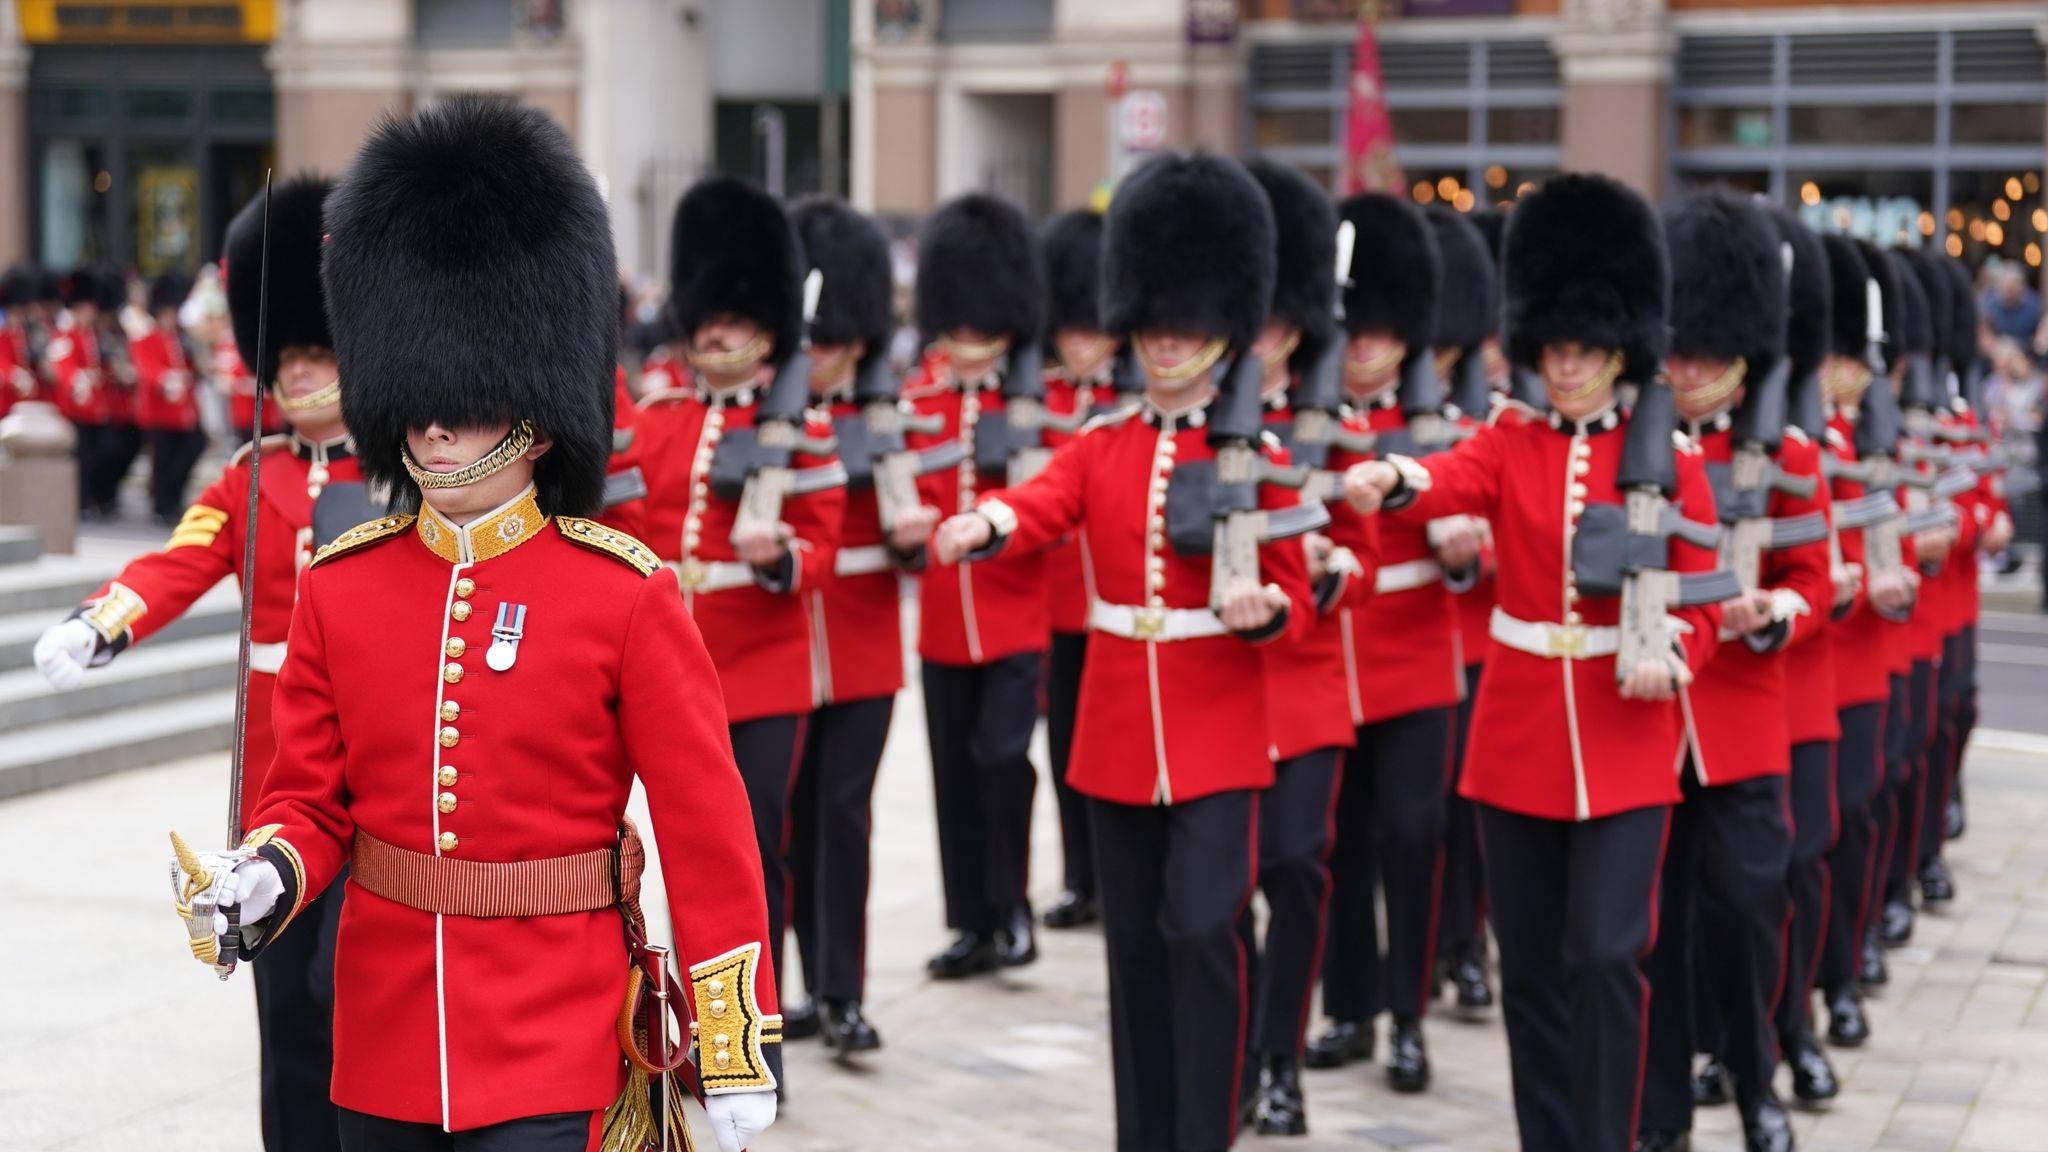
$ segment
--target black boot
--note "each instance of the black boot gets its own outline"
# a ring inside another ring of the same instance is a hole
[[[1789,1113],[1773,1093],[1766,1091],[1754,1101],[1742,1107],[1742,1120],[1745,1152],[1793,1152],[1795,1145],[1794,1136]]]
[[[1880,929],[1882,942],[1886,948],[1900,947],[1910,942],[1914,926],[1915,914],[1910,902],[1905,899],[1887,899],[1883,904]]]
[[[1370,1060],[1374,1045],[1374,1034],[1370,1024],[1345,1021],[1333,1021],[1324,1033],[1310,1041],[1306,1049],[1304,1062],[1309,1068],[1325,1069],[1342,1067],[1356,1060]]]
[[[1042,922],[1048,928],[1059,930],[1074,928],[1097,922],[1101,917],[1095,896],[1069,889],[1062,892],[1055,902],[1042,916]]]
[[[1850,988],[1829,993],[1827,1005],[1829,1015],[1828,1042],[1836,1047],[1853,1048],[1860,1047],[1869,1039],[1869,1025],[1860,997]]]
[[[1447,975],[1455,990],[1457,1010],[1464,1016],[1476,1016],[1493,1007],[1494,995],[1489,983],[1481,948],[1476,945],[1460,952],[1459,957],[1451,962]]]
[[[807,998],[783,1012],[783,1034],[785,1040],[799,1040],[811,1038],[819,1034],[820,1028],[819,1016],[815,1000]]]
[[[1920,870],[1919,879],[1924,906],[1931,906],[1948,902],[1954,899],[1955,893],[1953,879],[1943,859],[1938,856]]]
[[[1020,967],[1033,963],[1037,958],[1033,917],[1027,905],[1015,911],[1006,925],[995,933],[995,945],[1001,967]]]
[[[1266,1056],[1261,1058],[1254,1113],[1254,1126],[1257,1134],[1272,1136],[1299,1136],[1308,1133],[1304,1099],[1296,1059],[1290,1056]]]
[[[1874,927],[1865,937],[1858,977],[1859,982],[1866,987],[1879,987],[1888,983],[1888,971]]]
[[[826,1001],[824,1009],[823,1037],[827,1046],[836,1050],[842,1056],[879,1049],[881,1044],[878,1032],[864,1017],[859,1001]]]
[[[1000,966],[995,942],[991,937],[977,932],[961,932],[947,949],[929,960],[927,966],[929,975],[934,979],[953,980],[991,971]]]
[[[1960,839],[1963,835],[1967,826],[1965,811],[1961,797],[1957,795],[1952,797],[1947,804],[1945,814],[1945,839],[1951,840]]]
[[[1831,1100],[1839,1094],[1839,1083],[1829,1060],[1810,1029],[1803,1029],[1800,1034],[1781,1044],[1787,1062],[1791,1069],[1795,1099],[1809,1105]]]
[[[1690,1132],[1643,1132],[1637,1136],[1634,1146],[1635,1152],[1690,1152]]]
[[[1726,1070],[1717,1057],[1710,1056],[1694,1075],[1690,1085],[1692,1098],[1696,1107],[1716,1107],[1729,1103],[1728,1079]]]
[[[1390,1032],[1387,1072],[1390,1085],[1399,1093],[1419,1093],[1427,1088],[1431,1078],[1431,1069],[1419,1019],[1396,1017]]]

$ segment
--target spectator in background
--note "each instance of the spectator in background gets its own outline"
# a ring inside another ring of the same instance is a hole
[[[1997,442],[2010,466],[2005,478],[2005,493],[2017,516],[2020,506],[2042,499],[2041,469],[2043,445],[2043,379],[2040,367],[2018,342],[2004,335],[1993,338],[1989,360],[1991,371],[1985,381],[1985,398]],[[2009,574],[2019,568],[2018,552],[2011,548],[1993,560],[1999,572]]]
[[[1985,294],[1981,302],[1982,315],[1994,338],[2008,338],[2022,348],[2031,348],[2037,363],[2048,350],[2048,333],[2041,333],[2042,309],[2039,295],[2027,284],[2024,269],[2012,262],[1998,265],[1993,277],[1991,290]]]

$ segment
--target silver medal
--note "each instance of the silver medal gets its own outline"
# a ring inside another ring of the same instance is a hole
[[[523,625],[527,608],[520,604],[500,603],[496,621],[492,631],[492,641],[486,653],[485,664],[494,671],[505,672],[514,666],[519,642],[523,635]]]

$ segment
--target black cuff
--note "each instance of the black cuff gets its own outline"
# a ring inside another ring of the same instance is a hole
[[[767,569],[757,566],[753,568],[754,581],[760,588],[775,594],[786,594],[793,590],[796,580],[796,557],[794,547],[786,547],[773,569]]]
[[[1254,644],[1266,642],[1280,635],[1288,625],[1291,607],[1284,607],[1276,612],[1272,620],[1262,627],[1246,631],[1238,631],[1233,633],[1244,641]]]
[[[1790,622],[1785,620],[1774,620],[1766,629],[1759,632],[1745,634],[1741,639],[1752,651],[1761,654],[1774,652],[1783,648],[1789,640],[1791,629]]]
[[[275,868],[283,883],[283,890],[272,910],[262,921],[263,935],[255,944],[242,946],[241,957],[245,960],[255,960],[277,939],[299,905],[300,891],[298,867],[283,848],[271,842],[257,849],[257,858],[268,862]]]
[[[131,634],[125,630],[113,640],[109,642],[95,627],[96,643],[94,654],[87,667],[100,668],[127,649],[133,643]],[[66,619],[83,619],[86,610],[82,606],[75,609]]]
[[[1010,537],[1003,534],[992,534],[989,543],[980,548],[966,553],[962,558],[962,563],[972,563],[992,559],[1004,550]]]
[[[1406,508],[1416,500],[1420,493],[1409,483],[1405,474],[1397,467],[1397,485],[1382,498],[1381,511],[1390,512],[1397,512]]]
[[[1335,610],[1343,598],[1348,585],[1349,575],[1341,571],[1329,571],[1317,584],[1314,590],[1314,602],[1319,616],[1326,615]]]
[[[1480,578],[1482,570],[1481,564],[1477,560],[1461,569],[1446,569],[1444,581],[1449,591],[1455,594],[1469,591],[1476,586]]]
[[[892,545],[884,545],[893,564],[901,571],[915,573],[924,571],[929,565],[929,551],[926,545],[921,544],[909,552],[900,551]]]
[[[1855,603],[1852,598],[1850,601],[1837,605],[1830,611],[1830,621],[1837,621],[1847,618],[1854,610]]]

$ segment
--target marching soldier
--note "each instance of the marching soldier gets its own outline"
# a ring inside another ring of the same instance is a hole
[[[96,270],[81,267],[62,279],[63,310],[46,350],[53,393],[60,412],[73,424],[77,440],[80,510],[85,519],[115,517],[120,476],[107,483],[112,464],[121,457],[125,400],[114,368],[121,362],[109,345],[119,338],[102,310],[119,307],[119,287]]]
[[[964,566],[927,556],[921,580],[919,646],[936,803],[946,920],[956,939],[927,963],[933,978],[956,979],[1037,959],[1027,890],[1031,804],[1037,778],[1029,754],[1048,628],[1044,557],[1033,547],[1013,549],[992,562]],[[1046,292],[1039,253],[1023,214],[1009,203],[985,194],[968,194],[941,206],[922,226],[914,303],[918,328],[941,352],[903,386],[919,417],[940,423],[938,432],[918,431],[910,441],[921,448],[955,439],[966,449],[958,466],[920,479],[921,498],[944,514],[967,512],[981,496],[999,492],[1008,485],[997,429],[1011,428],[1011,395],[1038,390],[1036,344],[1041,339]]]
[[[1464,674],[1455,646],[1456,612],[1428,520],[1404,513],[1387,517],[1380,527],[1381,553],[1371,599],[1348,614],[1345,681],[1349,716],[1357,731],[1338,795],[1330,930],[1323,968],[1323,1006],[1333,1025],[1308,1049],[1311,1066],[1332,1067],[1371,1056],[1373,1021],[1382,1007],[1391,1014],[1386,1075],[1396,1091],[1421,1092],[1432,1077],[1421,1022],[1435,985],[1433,960],[1455,713]],[[1417,207],[1383,193],[1366,193],[1340,202],[1339,217],[1355,225],[1360,258],[1344,294],[1345,400],[1365,414],[1368,430],[1382,438],[1411,430],[1400,383],[1408,372],[1432,371],[1442,268],[1436,236]],[[1375,876],[1387,910],[1384,943],[1375,938]],[[1453,574],[1460,585],[1471,577],[1477,551],[1459,557],[1465,567]]]
[[[165,273],[149,285],[150,328],[130,343],[137,376],[136,424],[150,436],[152,511],[161,525],[171,527],[178,521],[188,479],[207,441],[201,425],[194,357],[178,320],[178,311],[192,289],[193,279],[180,273]]]
[[[1634,1141],[1648,1007],[1642,965],[1657,927],[1655,880],[1679,787],[1673,771],[1685,733],[1675,693],[1713,653],[1720,609],[1713,603],[1670,608],[1679,625],[1650,636],[1626,626],[1609,587],[1580,581],[1610,574],[1618,524],[1623,499],[1654,505],[1670,495],[1689,521],[1711,525],[1714,502],[1697,452],[1673,442],[1670,400],[1655,377],[1664,351],[1668,274],[1662,232],[1654,212],[1634,193],[1602,177],[1564,175],[1521,199],[1504,236],[1505,352],[1515,367],[1541,375],[1552,410],[1542,417],[1497,427],[1425,462],[1398,459],[1357,464],[1346,475],[1347,497],[1362,511],[1405,504],[1411,516],[1484,515],[1493,526],[1498,560],[1493,646],[1474,712],[1462,792],[1477,803],[1498,953],[1521,1146],[1536,1152],[1623,1152]],[[1670,569],[1691,574],[1711,569],[1714,556],[1675,533],[1669,540]],[[1619,409],[1616,383],[1638,385],[1635,409]],[[1624,576],[1623,597],[1648,594],[1640,576]],[[1630,644],[1630,667],[1616,668],[1623,642]]]
[[[5,307],[5,328],[0,333],[0,416],[4,416],[18,402],[49,400],[50,393],[44,376],[45,350],[49,333],[37,315],[42,288],[47,279],[40,270],[31,264],[14,264],[0,278],[0,305]]]
[[[353,441],[343,420],[335,354],[318,278],[328,180],[299,179],[275,187],[270,204],[271,270],[265,379],[271,381],[270,407],[283,409],[290,433],[263,439],[256,523],[248,523],[251,445],[240,448],[221,475],[184,512],[163,550],[140,558],[102,586],[70,618],[45,632],[36,649],[37,666],[58,689],[75,688],[86,674],[175,621],[205,593],[231,574],[244,583],[253,602],[244,750],[243,826],[252,828],[253,806],[274,753],[273,692],[285,655],[300,571],[322,543],[371,513]],[[255,977],[262,1056],[261,1089],[264,1142],[270,1152],[316,1152],[337,1147],[337,1121],[327,1095],[333,1060],[327,1022],[332,1012],[334,939],[343,896],[339,886],[325,897],[320,887],[306,891],[300,929],[277,944]],[[258,199],[230,222],[225,241],[232,321],[246,347],[256,348],[265,205]],[[253,574],[242,570],[246,538],[253,531],[258,542]]]
[[[376,128],[329,202],[322,277],[366,473],[404,509],[356,527],[322,550],[303,578],[277,694],[278,751],[241,851],[182,855],[181,913],[193,923],[195,952],[225,971],[303,932],[304,902],[352,862],[348,941],[336,957],[334,1085],[344,1148],[366,1152],[487,1146],[520,1152],[642,1146],[658,1138],[644,1073],[630,1078],[616,1025],[630,988],[620,909],[635,902],[641,857],[620,826],[633,777],[643,780],[660,830],[688,841],[663,855],[682,958],[690,973],[707,1106],[721,1152],[736,1152],[772,1121],[776,1107],[762,1051],[778,1029],[760,873],[713,670],[670,575],[644,546],[578,515],[599,509],[611,430],[613,258],[604,203],[562,131],[538,111],[461,99]],[[637,1061],[667,1061],[667,1006],[641,1017],[665,1035],[625,1039]],[[683,995],[648,956],[661,995]]]
[[[787,410],[791,468],[826,485],[788,498],[773,521],[742,513],[756,480],[753,463],[767,447],[762,430],[773,422],[769,392],[791,358],[799,355],[803,318],[801,252],[784,209],[762,190],[735,179],[714,176],[698,183],[679,201],[672,235],[671,308],[685,346],[681,356],[650,367],[654,387],[642,395],[635,439],[648,489],[644,513],[652,551],[677,572],[683,600],[719,673],[733,749],[753,809],[762,875],[766,877],[771,950],[779,953],[786,917],[789,794],[802,752],[804,722],[821,699],[805,597],[832,575],[844,507],[843,474],[830,454],[828,423],[804,410],[808,379],[793,381],[800,391]]]
[[[1102,321],[1113,336],[1130,338],[1148,379],[1141,408],[1103,416],[1034,480],[980,500],[974,511],[950,518],[933,537],[937,563],[1028,553],[1078,530],[1091,559],[1096,598],[1073,752],[1071,782],[1090,799],[1108,963],[1119,1149],[1221,1150],[1234,1142],[1244,1041],[1244,970],[1236,923],[1253,883],[1259,792],[1274,781],[1267,725],[1244,722],[1266,695],[1259,643],[1281,635],[1313,613],[1302,548],[1295,540],[1255,545],[1257,575],[1236,571],[1216,590],[1210,557],[1168,546],[1169,507],[1188,511],[1206,535],[1212,514],[1201,479],[1215,476],[1209,426],[1219,394],[1212,373],[1228,352],[1248,352],[1271,304],[1275,248],[1271,209],[1256,182],[1230,158],[1166,154],[1129,175],[1107,214]],[[1299,497],[1267,485],[1257,501],[1270,511],[1295,504]],[[1225,391],[1223,400],[1250,401],[1256,442],[1256,397]]]
[[[899,559],[922,547],[936,517],[921,504],[885,532],[873,477],[873,461],[847,453],[848,470],[865,474],[847,492],[833,572],[806,592],[822,702],[806,724],[802,759],[793,799],[790,864],[795,897],[792,910],[808,988],[820,1004],[824,1040],[843,1054],[878,1049],[881,1037],[863,1014],[872,793],[903,675]],[[886,238],[874,222],[836,199],[817,198],[798,203],[791,213],[809,267],[821,271],[825,285],[811,329],[809,384],[813,406],[837,427],[864,424],[866,403],[895,405],[894,393],[872,400],[856,395],[856,379],[884,368],[891,329],[892,280]]]
[[[1370,596],[1379,553],[1378,521],[1339,505],[1325,534],[1307,537],[1307,558],[1319,610],[1300,639],[1264,646],[1266,706],[1276,764],[1274,785],[1260,798],[1257,877],[1269,911],[1262,950],[1253,936],[1251,907],[1244,911],[1244,930],[1255,971],[1252,986],[1247,1110],[1259,1134],[1300,1135],[1307,1133],[1306,1105],[1299,1077],[1311,1001],[1326,935],[1335,804],[1343,758],[1357,740],[1347,701],[1345,651],[1355,610]],[[1291,437],[1296,419],[1328,418],[1326,413],[1297,417],[1295,402],[1312,411],[1318,399],[1303,395],[1302,378],[1338,338],[1333,318],[1338,219],[1328,194],[1295,169],[1259,159],[1247,166],[1273,208],[1278,242],[1273,302],[1251,354],[1260,358],[1267,429],[1284,441]],[[1363,457],[1333,444],[1319,467],[1338,469]],[[1344,425],[1354,437],[1366,434],[1365,418],[1353,412]]]
[[[1041,917],[1047,928],[1066,929],[1099,920],[1091,836],[1087,824],[1088,800],[1067,782],[1073,733],[1086,650],[1090,577],[1086,553],[1077,541],[1067,540],[1048,547],[1043,558],[1050,629],[1046,687],[1047,738],[1060,822],[1064,871],[1062,893]],[[1118,342],[1102,331],[1099,315],[1102,215],[1090,208],[1061,213],[1044,227],[1039,239],[1048,279],[1048,345],[1055,361],[1047,376],[1047,412],[1077,429],[1099,409],[1113,408]],[[1047,429],[1047,445],[1056,448],[1069,441],[1072,433]]]

